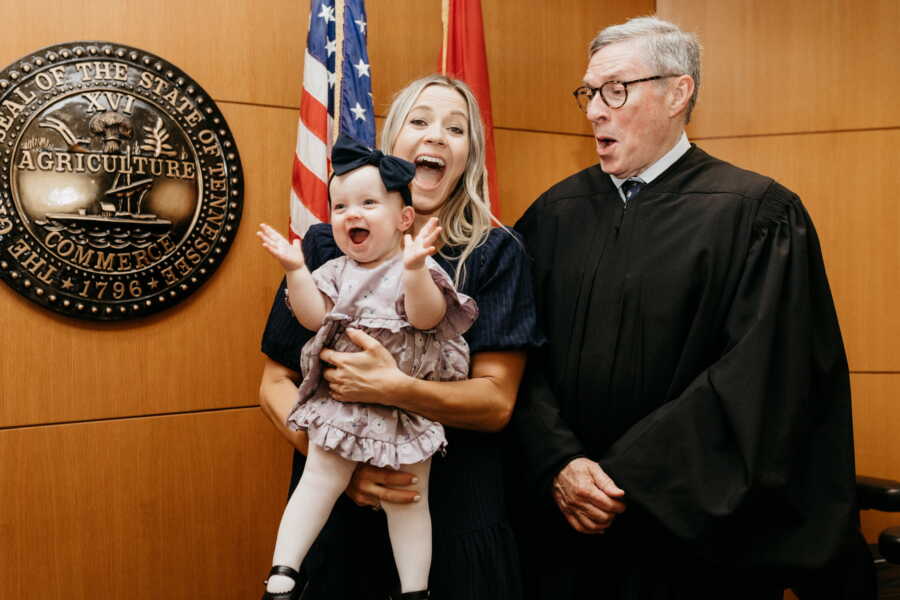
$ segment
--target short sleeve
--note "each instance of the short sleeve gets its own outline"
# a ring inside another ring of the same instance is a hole
[[[339,283],[341,274],[346,264],[346,259],[343,257],[338,257],[327,262],[312,272],[312,278],[318,289],[328,297],[336,305],[339,295]]]
[[[480,316],[464,336],[470,347],[471,352],[525,349],[542,346],[544,339],[537,325],[530,263],[520,237],[513,231],[503,228],[496,228],[491,231],[487,240],[477,248],[466,264],[467,277],[461,289],[477,302]]]
[[[302,347],[314,334],[300,325],[286,304],[286,286],[283,279],[273,300],[268,319],[266,323],[261,343],[261,351],[272,360],[299,373],[299,354]],[[330,224],[317,224],[310,228],[303,240],[303,251],[308,267],[313,271],[326,262],[342,254],[334,242]]]
[[[431,257],[427,257],[426,265],[433,280],[440,290],[446,302],[446,310],[444,318],[434,329],[437,339],[444,340],[455,338],[469,330],[478,317],[479,309],[474,299],[457,291],[448,275]],[[403,319],[407,319],[405,308],[405,294],[401,293],[397,300],[395,308],[397,312]]]

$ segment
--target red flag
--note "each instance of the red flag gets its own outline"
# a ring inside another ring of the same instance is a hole
[[[440,62],[440,67],[443,74],[457,78],[468,84],[478,101],[485,130],[486,146],[486,164],[488,183],[485,187],[493,215],[499,216],[500,205],[497,187],[490,88],[483,29],[481,0],[442,0],[443,12],[444,39]]]

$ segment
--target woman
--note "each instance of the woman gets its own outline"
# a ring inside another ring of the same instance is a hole
[[[459,291],[475,298],[481,315],[466,335],[472,357],[470,379],[454,382],[433,382],[410,378],[399,371],[387,350],[361,332],[351,334],[363,352],[347,354],[326,350],[319,356],[334,367],[325,371],[334,399],[396,406],[440,422],[447,426],[448,452],[433,462],[429,498],[433,522],[434,552],[429,584],[434,600],[511,599],[520,597],[517,555],[504,504],[500,432],[510,418],[525,362],[525,350],[541,342],[536,329],[529,270],[520,242],[504,228],[492,228],[490,212],[482,196],[484,168],[484,136],[477,104],[470,90],[462,83],[436,74],[410,83],[394,100],[384,126],[381,146],[385,151],[415,163],[418,171],[411,185],[416,231],[435,215],[443,226],[437,262],[453,277]],[[415,502],[415,494],[402,488],[411,483],[411,474],[360,465],[342,498],[302,567],[310,582],[303,599],[382,598],[397,584],[382,514],[358,508],[379,508],[382,502]],[[308,445],[304,435],[285,428],[285,418],[296,399],[298,350],[310,335],[290,315],[278,291],[262,343],[267,358],[260,390],[261,407],[281,432],[304,454]],[[339,255],[328,224],[311,227],[303,243],[311,269]],[[295,455],[293,487],[302,469],[302,457]],[[349,535],[356,543],[346,544]]]

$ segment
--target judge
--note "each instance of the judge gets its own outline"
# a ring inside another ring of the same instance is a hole
[[[538,312],[549,343],[531,355],[512,422],[520,447],[517,462],[529,484],[532,505],[519,504],[526,591],[539,598],[781,598],[782,589],[842,561],[858,540],[854,508],[854,471],[848,367],[816,232],[800,198],[777,182],[716,159],[688,141],[684,129],[696,101],[700,79],[699,45],[695,37],[662,20],[646,16],[601,31],[591,44],[583,85],[573,93],[593,128],[599,163],[555,184],[532,205],[517,225],[533,258]]]

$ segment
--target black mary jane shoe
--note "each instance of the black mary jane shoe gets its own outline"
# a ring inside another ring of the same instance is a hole
[[[430,590],[424,590],[402,593],[395,591],[390,595],[390,600],[429,600],[430,596]]]
[[[300,574],[293,568],[281,565],[274,565],[269,574],[269,578],[273,575],[282,575],[291,578],[294,582],[294,586],[290,591],[281,593],[270,593],[266,590],[260,600],[299,600],[302,594],[302,588],[300,580]],[[268,585],[268,578],[264,581],[264,585]]]

